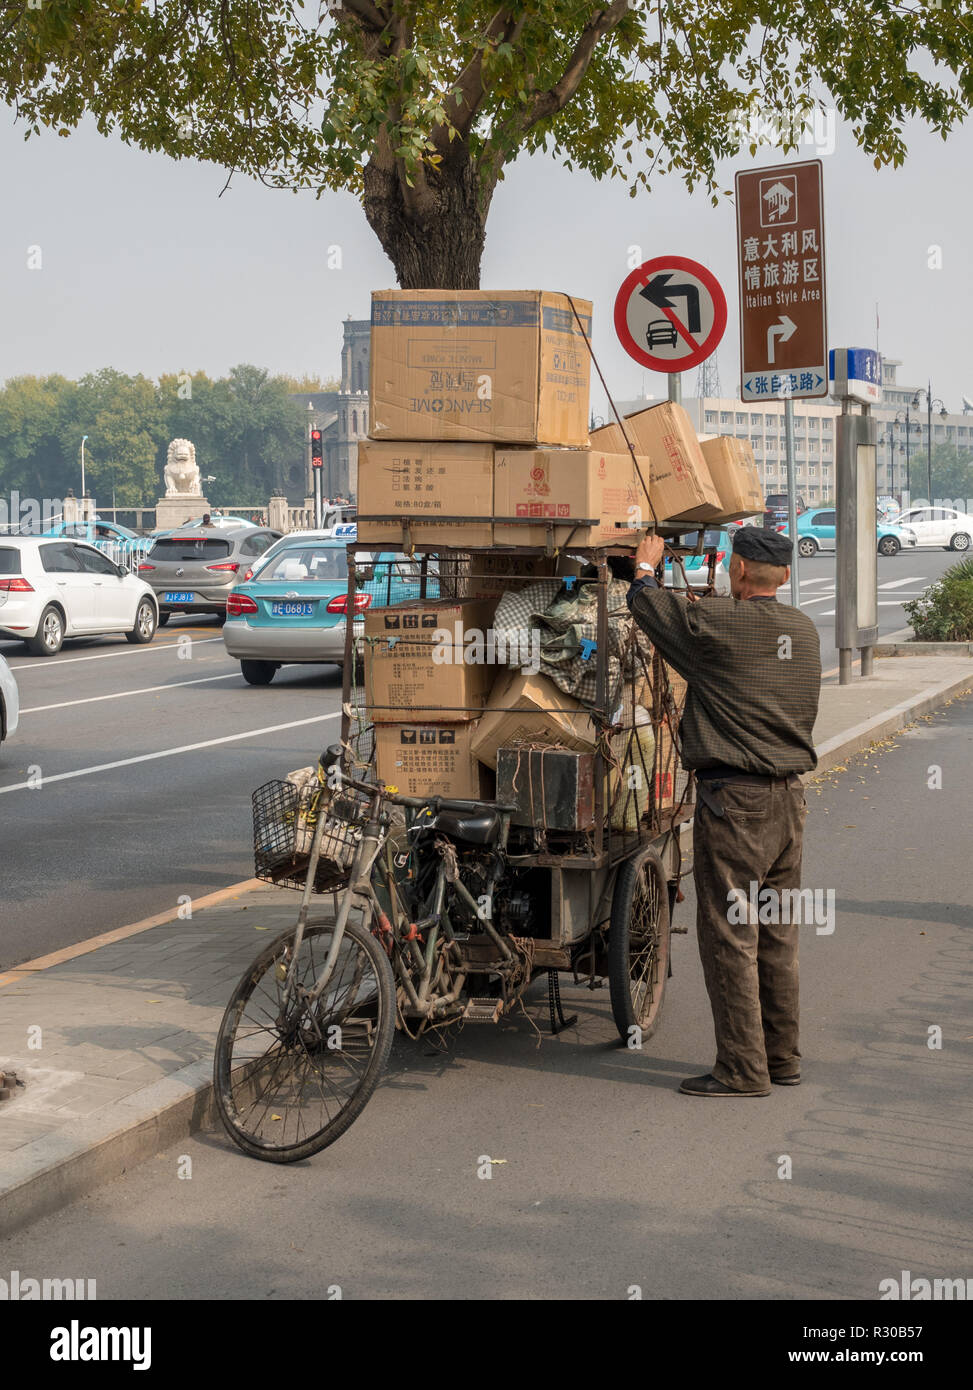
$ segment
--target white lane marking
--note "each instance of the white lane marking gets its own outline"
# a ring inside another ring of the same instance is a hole
[[[68,772],[43,777],[42,785],[80,777],[224,744],[339,718],[340,712],[336,711],[332,713],[262,728],[138,756]],[[0,787],[0,794],[30,788],[31,783],[24,782]]]
[[[891,581],[882,583],[877,586],[881,590],[887,590],[901,588],[908,584],[915,582],[921,582],[924,576],[911,576]]]
[[[808,599],[802,599],[800,605],[802,607],[810,606],[817,603],[825,601],[829,601],[834,599],[834,592],[821,596]]]
[[[826,576],[821,576],[814,578],[801,580],[800,583],[801,587],[814,584],[829,583],[834,583],[833,579]]]
[[[61,665],[76,662],[110,658],[125,655],[145,654],[178,647],[180,643],[167,643],[159,645],[149,644],[135,646],[129,645],[118,650],[81,657],[67,658],[60,660],[48,658],[42,662],[11,665],[11,671],[18,672],[35,669],[55,669]],[[201,645],[211,642],[222,642],[222,637],[206,639],[193,639],[193,645]]]
[[[823,612],[818,616],[835,616],[835,610],[828,610]]]
[[[232,678],[239,676],[240,672],[232,672],[228,674],[158,685],[150,687],[113,693],[24,709],[20,711],[21,715],[44,712],[97,702],[161,691]]]

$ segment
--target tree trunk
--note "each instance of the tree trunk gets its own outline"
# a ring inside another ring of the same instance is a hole
[[[493,194],[493,183],[485,184],[464,150],[455,157],[446,157],[437,169],[428,171],[414,189],[407,186],[397,167],[383,167],[374,160],[364,169],[364,210],[369,223],[394,266],[399,286],[404,289],[479,289],[480,263],[484,247],[486,220]]]

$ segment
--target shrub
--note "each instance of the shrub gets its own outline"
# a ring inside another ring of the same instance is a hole
[[[906,602],[903,606],[917,640],[940,641],[973,641],[973,557],[968,557],[949,569],[919,598]]]

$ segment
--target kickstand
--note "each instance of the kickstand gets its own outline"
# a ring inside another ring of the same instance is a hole
[[[549,969],[548,974],[550,1021],[552,1035],[556,1035],[564,1029],[572,1026],[577,1023],[578,1016],[574,1015],[566,1019],[563,1013],[559,982],[559,972],[555,969]]]

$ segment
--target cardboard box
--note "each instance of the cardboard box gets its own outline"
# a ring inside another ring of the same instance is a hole
[[[479,721],[472,745],[475,756],[488,766],[496,769],[498,748],[528,742],[539,745],[558,746],[579,751],[592,751],[596,746],[596,728],[584,705],[563,693],[548,677],[515,672],[495,684],[483,717]]]
[[[450,724],[378,724],[374,726],[377,776],[388,784],[396,786],[402,794],[415,796],[434,795],[464,799],[491,798],[496,781],[472,753],[472,743],[477,726],[475,722]]]
[[[491,545],[494,502],[494,449],[491,443],[379,442],[361,440],[358,446],[357,540],[362,544],[379,545],[398,551],[402,545],[403,530],[401,521],[381,521],[368,518],[398,516],[410,522],[410,535],[414,544]],[[462,518],[461,524],[441,519],[449,517]]]
[[[463,601],[415,601],[384,608],[366,610],[364,619],[366,704],[376,724],[400,722],[405,718],[418,723],[465,722],[481,714],[498,668],[485,662],[485,637],[491,626],[497,600],[488,598]],[[476,633],[482,635],[479,650],[471,644]]]
[[[495,541],[499,544],[544,545],[548,538],[547,523],[554,522],[554,545],[636,544],[651,516],[646,495],[631,455],[590,450],[496,450],[494,502],[496,520]],[[520,524],[505,524],[504,518],[523,518]],[[642,468],[642,475],[648,483],[648,468]]]
[[[501,595],[509,590],[522,588],[540,578],[552,577],[557,573],[579,573],[581,566],[575,562],[567,561],[565,557],[512,555],[508,553],[489,552],[472,556],[470,564],[469,591],[471,595]],[[559,558],[563,569],[558,569]]]
[[[625,430],[638,455],[647,455],[650,461],[649,494],[658,521],[705,521],[721,512],[721,502],[689,415],[680,405],[667,401],[625,417]],[[591,445],[613,452],[628,451],[623,432],[616,423],[593,431]],[[646,519],[651,522],[651,510]]]
[[[720,521],[729,521],[764,512],[764,498],[751,445],[748,440],[731,437],[715,437],[701,442],[701,448],[720,498],[721,512],[710,524]]]
[[[537,291],[380,291],[372,295],[369,435],[376,440],[465,440],[586,447],[588,440],[590,357],[584,334],[590,339],[591,303],[577,298],[573,300],[585,332],[580,330],[567,295]]]

